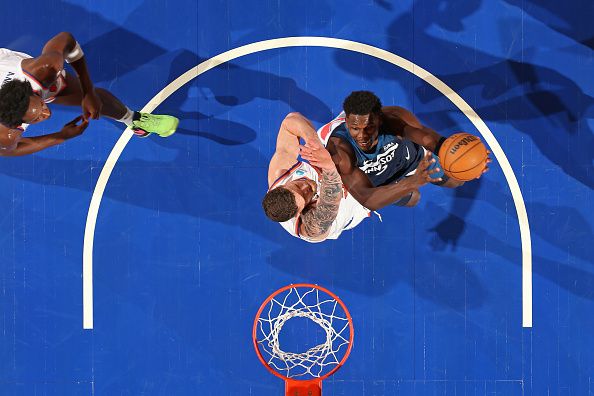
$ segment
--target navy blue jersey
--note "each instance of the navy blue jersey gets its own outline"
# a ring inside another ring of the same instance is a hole
[[[355,141],[351,136],[346,127],[344,120],[344,114],[342,114],[334,120],[320,129],[318,133],[323,143],[326,144],[330,137],[337,137],[349,143],[353,149],[356,157],[357,165],[367,175],[374,186],[379,186],[395,182],[415,171],[415,170],[425,154],[425,150],[419,145],[406,139],[396,136],[388,134],[384,131],[380,130],[378,138],[378,143],[372,152],[365,152],[359,148]]]

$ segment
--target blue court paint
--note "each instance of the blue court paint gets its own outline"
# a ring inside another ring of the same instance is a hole
[[[1,223],[1,279],[0,394],[31,395],[115,394],[120,395],[280,395],[284,386],[258,363],[251,341],[252,319],[264,298],[282,285],[303,281],[318,283],[339,294],[355,319],[355,347],[346,365],[323,386],[325,395],[541,395],[546,394],[591,395],[593,309],[592,122],[592,29],[587,21],[586,2],[487,1],[453,2],[355,2],[338,7],[327,1],[288,4],[266,1],[195,2],[149,1],[108,6],[84,2],[36,2],[36,10],[16,2],[11,20],[3,24],[3,46],[36,55],[48,37],[61,30],[72,31],[83,45],[96,84],[107,88],[137,109],[174,78],[204,60],[229,49],[260,40],[297,35],[319,35],[363,42],[394,52],[431,71],[460,94],[485,121],[505,150],[524,194],[533,238],[534,328],[521,329],[521,254],[519,232],[510,192],[496,163],[484,179],[453,191],[426,187],[419,207],[411,210],[392,208],[382,211],[384,222],[369,220],[336,241],[310,246],[287,235],[262,215],[259,202],[266,187],[266,167],[273,150],[279,123],[288,111],[301,111],[319,127],[339,112],[343,97],[354,89],[373,89],[386,104],[400,104],[414,111],[428,125],[447,135],[460,130],[472,131],[472,125],[450,102],[420,80],[381,61],[353,53],[319,48],[291,48],[247,56],[205,73],[156,109],[182,117],[181,130],[171,139],[132,140],[110,178],[97,224],[95,247],[95,330],[82,331],[80,265],[86,211],[98,174],[121,130],[120,125],[98,120],[81,137],[31,157],[0,159],[0,197],[5,209]],[[53,119],[30,129],[30,133],[51,133],[77,114],[75,110],[55,107]]]

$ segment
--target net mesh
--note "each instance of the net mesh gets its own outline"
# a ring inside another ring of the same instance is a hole
[[[293,287],[275,296],[262,311],[258,321],[258,327],[257,342],[263,357],[267,362],[269,366],[288,378],[306,380],[323,376],[339,365],[348,349],[350,334],[349,320],[346,313],[335,299],[323,291],[316,288],[301,288]],[[280,346],[279,335],[288,321],[295,318],[303,318],[311,320],[321,328],[325,339],[322,343],[314,346],[303,352],[294,352],[284,351]]]

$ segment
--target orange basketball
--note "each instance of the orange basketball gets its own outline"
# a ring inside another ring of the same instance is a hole
[[[482,173],[486,166],[486,160],[488,155],[486,146],[481,141],[479,137],[466,133],[458,133],[451,136],[444,141],[439,151],[438,155],[442,167],[446,175],[455,179],[462,181],[468,181],[479,177]]]

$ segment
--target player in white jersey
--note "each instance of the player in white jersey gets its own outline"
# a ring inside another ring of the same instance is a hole
[[[23,60],[32,59],[30,55],[20,52],[14,51],[4,48],[0,48],[0,78],[2,84],[10,81],[16,79],[23,81],[27,81],[31,84],[33,92],[39,96],[46,103],[52,102],[61,91],[66,88],[65,78],[66,74],[64,70],[59,71],[54,82],[45,88],[37,79],[22,68]]]
[[[176,117],[147,114],[132,111],[107,90],[94,87],[88,72],[86,62],[82,48],[70,33],[62,32],[48,41],[44,47],[40,56],[34,58],[27,54],[6,49],[0,47],[0,156],[14,156],[30,154],[61,143],[68,139],[80,135],[86,128],[90,119],[98,119],[101,115],[120,121],[132,129],[138,136],[145,137],[152,133],[165,137],[174,133],[179,122]],[[21,136],[28,126],[46,120],[52,113],[46,104],[51,102],[63,105],[82,106],[82,115],[64,126],[61,131],[51,134],[26,138]],[[76,76],[68,73],[64,70],[64,62],[69,63],[76,72]]]
[[[270,162],[268,176],[269,189],[262,203],[266,215],[271,219],[280,223],[283,228],[293,235],[309,242],[320,242],[327,239],[335,239],[345,230],[353,228],[370,215],[370,211],[364,207],[345,190],[335,165],[328,153],[321,143],[311,123],[299,113],[290,113],[282,122],[277,139],[276,150]],[[310,163],[297,161],[299,155]],[[305,145],[300,145],[299,138],[305,140]]]

